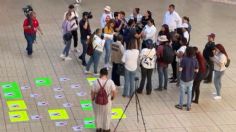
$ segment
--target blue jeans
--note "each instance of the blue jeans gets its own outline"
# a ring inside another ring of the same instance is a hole
[[[167,72],[168,67],[166,67],[158,66],[158,71],[159,83],[159,87],[158,88],[162,89],[163,87],[163,80],[164,82],[164,89],[167,89],[168,79],[168,70]]]
[[[82,54],[79,56],[83,59],[81,60],[85,62],[86,61],[85,58],[87,51],[88,46],[86,42],[88,40],[85,40],[81,39],[81,42],[83,50]]]
[[[36,39],[36,34],[32,34],[24,33],[25,38],[27,42],[27,48],[26,49],[28,53],[28,55],[31,55],[33,52],[33,44]]]
[[[69,53],[71,45],[71,40],[68,41],[64,40],[65,48],[64,47],[63,53],[65,56],[66,58],[69,54]]]
[[[135,90],[135,85],[134,87],[135,81],[135,77],[136,71],[130,71],[126,69],[125,70],[125,75],[124,77],[125,81],[123,93],[123,96],[129,97],[133,95],[131,94],[133,94]]]
[[[94,52],[92,56],[90,58],[87,64],[86,69],[88,72],[90,68],[90,67],[92,64],[93,62],[94,64],[94,73],[97,74],[97,68],[99,63],[100,57],[102,54],[102,52],[95,50],[94,51]]]
[[[214,83],[216,90],[217,96],[221,96],[221,85],[222,87],[221,83],[221,79],[224,74],[224,71],[214,71]]]
[[[110,57],[111,53],[111,45],[113,42],[113,40],[109,39],[108,38],[105,42],[105,64],[109,64]]]
[[[179,104],[182,108],[183,104],[184,97],[186,90],[187,92],[187,108],[191,108],[192,96],[192,91],[193,81],[185,82],[181,80],[180,81],[180,89],[179,100]]]

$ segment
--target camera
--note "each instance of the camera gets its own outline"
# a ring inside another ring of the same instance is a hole
[[[30,13],[34,10],[33,9],[31,5],[28,5],[23,8],[22,9],[26,17],[29,17]]]
[[[135,29],[138,34],[140,34],[142,32],[143,28],[142,24],[139,24],[139,23],[135,25]]]
[[[93,17],[92,12],[83,12],[83,16],[87,16],[88,19],[92,19]]]

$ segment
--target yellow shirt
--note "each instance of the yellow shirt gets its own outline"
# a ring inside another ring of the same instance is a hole
[[[108,29],[107,25],[104,29],[104,33],[107,34],[113,34],[114,31],[113,28]]]

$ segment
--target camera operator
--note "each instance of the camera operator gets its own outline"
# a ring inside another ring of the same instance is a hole
[[[71,6],[70,4],[68,8],[70,9],[66,12],[65,11],[64,18],[65,19],[67,13],[70,12],[71,14],[70,21],[71,19],[72,28],[71,26],[72,30],[72,34],[74,42],[74,51],[77,52],[78,50],[77,51],[78,39],[78,32],[77,34],[78,24],[79,24],[78,21],[78,16],[79,18],[77,11],[76,13],[75,9],[74,5],[71,4]]]
[[[43,34],[41,28],[40,28],[38,20],[36,18],[36,14],[33,10],[29,15],[29,16],[30,17],[25,19],[23,24],[24,34],[25,38],[27,42],[27,48],[26,48],[28,55],[32,55],[33,51],[33,44],[36,39],[36,34],[38,30],[43,36]],[[33,23],[31,24],[30,25],[30,20]]]
[[[142,50],[143,48],[147,48],[146,45],[146,41],[149,39],[151,39],[153,43],[153,45],[157,45],[155,44],[156,42],[156,36],[155,38],[157,30],[154,24],[154,20],[153,19],[149,19],[147,22],[147,25],[144,27],[142,35],[143,41],[142,46]]]
[[[91,18],[91,13],[87,12],[83,12],[82,17],[82,18],[79,23],[81,37],[80,38],[83,49],[83,50],[82,54],[79,57],[79,59],[83,60],[82,61],[82,65],[85,66],[86,66],[86,60],[85,58],[87,50],[87,38],[91,35],[91,31],[89,21],[88,19]]]
[[[131,18],[128,22],[128,24],[126,28],[125,27],[123,35],[124,41],[126,44],[126,48],[130,46],[131,45],[135,45],[136,48],[139,49],[138,38],[139,40],[142,34],[141,31],[143,30],[139,31],[139,29],[137,32],[136,24],[134,20],[132,19]]]

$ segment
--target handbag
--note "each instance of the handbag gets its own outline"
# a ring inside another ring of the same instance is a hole
[[[125,69],[124,64],[117,64],[117,68],[116,73],[121,76],[124,76],[125,74]]]

